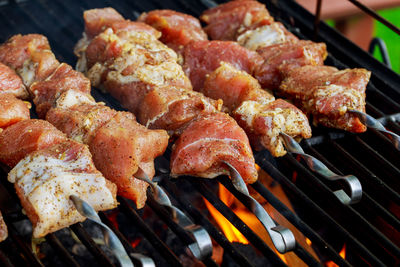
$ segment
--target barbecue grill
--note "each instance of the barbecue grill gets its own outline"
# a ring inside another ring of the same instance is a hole
[[[300,159],[290,153],[281,158],[272,158],[267,150],[255,154],[256,162],[265,173],[267,183],[261,179],[249,187],[259,202],[268,203],[268,208],[283,225],[293,230],[307,242],[297,242],[293,252],[281,255],[265,242],[249,223],[242,220],[229,205],[225,204],[219,197],[218,188],[226,188],[240,202],[246,203],[244,198],[233,186],[227,177],[210,180],[191,177],[172,179],[168,176],[168,152],[156,162],[157,180],[171,198],[173,203],[209,232],[214,244],[214,251],[224,249],[220,261],[209,257],[200,261],[191,256],[187,247],[194,239],[169,216],[167,209],[159,204],[151,194],[143,210],[136,210],[131,201],[119,197],[120,206],[115,210],[100,214],[101,220],[115,232],[128,253],[140,253],[152,258],[157,266],[190,266],[194,265],[219,266],[282,266],[298,263],[314,266],[337,264],[341,266],[362,265],[379,266],[400,264],[400,154],[386,136],[373,129],[358,135],[321,127],[313,129],[313,137],[300,143],[303,149],[323,162],[329,169],[341,175],[350,173],[357,176],[363,187],[363,196],[359,203],[345,206],[334,195],[337,185],[310,171]],[[0,42],[4,41],[14,34],[39,33],[46,35],[58,60],[73,65],[77,62],[72,49],[83,31],[82,12],[87,9],[110,6],[114,8],[126,18],[135,20],[141,12],[157,9],[172,9],[198,17],[206,9],[216,5],[220,1],[207,0],[188,2],[183,0],[113,1],[106,0],[86,1],[14,0],[0,0]],[[0,262],[6,266],[38,266],[49,265],[82,266],[92,264],[110,266],[117,266],[116,258],[104,247],[100,230],[89,222],[81,223],[48,235],[42,240],[31,240],[29,223],[20,206],[13,187],[6,179],[6,172],[1,172],[0,196],[0,207],[9,228],[9,238],[0,244]],[[400,134],[400,77],[340,34],[317,19],[293,1],[273,1],[266,2],[267,8],[274,17],[302,39],[312,39],[326,43],[329,55],[325,63],[340,69],[362,67],[372,71],[372,77],[367,89],[367,113],[379,120],[388,130]],[[205,199],[249,240],[247,245],[230,242],[210,215],[202,199]],[[102,101],[117,109],[121,109],[118,101],[94,88],[93,93],[97,101]],[[292,204],[284,203],[281,197],[273,193],[274,187],[280,187]],[[133,264],[141,265],[133,256]]]

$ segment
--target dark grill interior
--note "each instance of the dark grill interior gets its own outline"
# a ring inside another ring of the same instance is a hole
[[[293,205],[294,212],[259,181],[250,187],[259,194],[258,200],[269,203],[285,220],[284,225],[295,228],[311,241],[317,257],[308,252],[303,245],[297,244],[296,249],[289,254],[309,265],[319,265],[332,261],[341,266],[360,265],[382,266],[387,265],[394,266],[400,264],[400,194],[399,171],[400,154],[385,136],[370,128],[366,133],[357,135],[324,128],[313,128],[313,138],[301,143],[304,150],[322,161],[333,171],[339,174],[352,174],[358,177],[363,187],[363,199],[357,204],[345,207],[333,194],[336,184],[331,184],[312,172],[292,155],[274,160],[266,150],[255,155],[259,166],[272,177],[275,184],[280,184]],[[112,6],[126,18],[135,19],[142,12],[154,9],[172,9],[196,16],[216,3],[211,0],[187,2],[183,0],[111,1],[53,1],[47,0],[25,1],[14,1],[0,0],[0,42],[4,41],[14,34],[41,33],[48,37],[53,50],[59,60],[74,65],[76,60],[72,51],[83,30],[82,12],[87,9]],[[218,198],[217,190],[219,182],[238,197],[227,176],[212,180],[184,177],[174,180],[160,173],[160,185],[164,187],[174,203],[208,231],[214,241],[225,250],[222,266],[278,266],[285,265],[284,261],[226,205]],[[39,245],[40,251],[37,255],[32,253],[30,234],[26,216],[22,213],[12,185],[6,181],[6,172],[1,172],[0,206],[9,229],[9,238],[0,245],[0,260],[5,266],[46,265],[59,265],[73,266],[99,264],[108,266],[116,264],[113,256],[102,249],[100,231],[87,221],[49,235]],[[102,220],[115,231],[128,253],[140,253],[152,257],[158,266],[175,265],[173,266],[194,265],[196,261],[187,256],[185,245],[191,242],[191,237],[168,216],[166,209],[158,205],[150,195],[146,207],[142,210],[136,210],[130,201],[120,198],[121,204],[117,210],[101,214]],[[341,68],[363,67],[372,71],[373,75],[367,91],[367,113],[380,120],[390,130],[400,134],[399,120],[400,116],[400,80],[399,76],[323,23],[319,28],[318,41],[326,42],[330,53],[326,64]],[[288,1],[267,1],[267,7],[277,20],[281,21],[292,31],[304,39],[312,39],[314,17],[295,3]],[[201,197],[205,198],[239,230],[252,244],[247,246],[230,243],[209,215]],[[97,100],[119,109],[118,102],[94,89],[93,93]],[[157,170],[168,166],[168,154],[157,162]],[[209,258],[201,262],[207,266],[217,266],[216,262]],[[346,243],[346,259],[341,258],[339,252]]]

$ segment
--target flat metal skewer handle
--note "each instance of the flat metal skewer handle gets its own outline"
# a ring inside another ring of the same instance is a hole
[[[280,225],[276,225],[275,223],[266,210],[250,195],[246,185],[238,171],[229,163],[224,161],[223,162],[227,165],[229,169],[233,185],[237,191],[239,191],[247,200],[247,206],[250,206],[250,209],[263,225],[267,231],[274,245],[278,252],[282,254],[290,251],[294,249],[296,244],[295,238],[292,232],[287,228]]]
[[[341,180],[345,182],[350,189],[350,196],[342,189],[333,192],[338,199],[344,204],[347,205],[359,202],[362,196],[362,187],[357,177],[353,175],[349,175],[343,176],[337,174],[328,169],[328,167],[319,160],[312,156],[305,153],[301,147],[293,138],[286,134],[281,132],[280,134],[284,141],[286,149],[290,152],[301,156],[305,161],[311,170],[321,175],[328,180],[332,181],[336,181]]]
[[[397,150],[400,150],[400,136],[396,134],[393,132],[386,130],[384,126],[377,120],[371,116],[363,112],[351,109],[347,111],[355,115],[360,119],[362,123],[368,127],[384,133],[391,141]]]
[[[173,215],[173,217],[179,225],[187,231],[193,238],[195,242],[188,245],[188,247],[192,253],[195,258],[201,260],[211,256],[213,248],[211,239],[207,231],[202,227],[193,223],[190,218],[185,215],[181,210],[174,206],[172,204],[168,196],[162,188],[155,183],[151,181],[145,172],[140,168],[136,174],[135,173],[135,178],[139,179],[148,183],[151,187],[153,191],[154,195],[154,199],[161,205],[165,207],[170,210]]]
[[[102,223],[97,213],[90,204],[89,204],[75,195],[71,195],[70,198],[77,210],[81,215],[94,222],[101,226],[102,231],[104,236],[105,243],[108,247],[114,254],[122,267],[132,267],[134,266],[132,262],[119,239],[108,226]],[[131,256],[136,259],[140,262],[142,267],[155,267],[154,261],[150,258],[146,256],[136,253],[130,253]]]

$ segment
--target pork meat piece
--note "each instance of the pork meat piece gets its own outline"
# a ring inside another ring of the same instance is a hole
[[[48,121],[64,133],[70,138],[76,141],[86,144],[88,143],[98,129],[114,117],[118,112],[104,105],[104,103],[96,103],[95,101],[79,102],[76,104],[70,105],[66,102],[70,101],[73,93],[78,98],[85,98],[85,96],[77,96],[77,95],[83,93],[70,90],[61,95],[57,102],[56,108],[51,108],[47,114],[46,119]],[[87,95],[87,99],[91,99],[91,95]]]
[[[239,70],[243,70],[250,74],[253,74],[263,62],[263,59],[255,52],[242,47],[235,42],[225,41],[198,41],[189,43],[185,48],[183,56],[184,60],[183,68],[186,74],[191,80],[194,90],[198,91],[202,89],[204,85],[204,82],[208,74],[209,74],[219,67],[221,62],[229,63]]]
[[[189,122],[202,114],[213,113],[221,109],[222,105],[222,100],[217,101],[210,99],[201,94],[194,91],[173,87],[167,86],[165,87],[155,88],[146,94],[139,110],[138,115],[139,122],[152,129],[165,129],[172,135],[179,135],[180,130]]]
[[[135,201],[138,208],[142,208],[146,200],[146,190],[149,184],[133,177],[140,166],[149,177],[153,177],[155,172],[154,169],[154,159],[163,154],[168,144],[169,135],[163,130],[150,130],[137,123],[133,115],[127,112],[119,112],[110,121],[98,129],[88,143],[90,151],[96,166],[104,175],[108,179],[116,184],[118,188],[118,195],[126,197]]]
[[[289,72],[280,87],[280,91],[286,96],[293,99],[307,114],[312,115],[314,124],[318,124],[357,133],[363,132],[367,129],[356,116],[347,112],[348,109],[353,109],[365,112],[365,92],[371,73],[364,69],[352,69],[338,70],[332,67],[312,66],[305,66],[293,70]]]
[[[37,81],[41,81],[45,79],[58,67],[59,63],[50,49],[50,46],[46,37],[42,35],[36,34],[20,35],[19,34],[13,36],[3,44],[0,47],[0,62],[12,68],[22,79],[25,86],[29,88],[32,83]]]
[[[203,94],[213,99],[222,99],[225,107],[231,112],[241,105],[242,102],[249,100],[255,101],[261,104],[266,104],[274,100],[273,95],[262,89],[257,80],[247,73],[237,69],[230,64],[221,61],[221,66],[207,76],[202,90],[200,90]]]
[[[49,77],[42,81],[33,83],[30,88],[31,94],[34,96],[33,101],[36,107],[36,111],[40,119],[41,118],[45,118],[48,111],[55,103],[62,93],[71,89],[83,92],[83,93],[90,94],[91,87],[90,80],[86,78],[83,74],[72,69],[70,65],[62,63],[57,68]]]
[[[201,15],[200,19],[206,23],[205,31],[212,40],[229,40],[233,41],[236,40],[237,36],[250,29],[254,29],[264,25],[270,25],[274,20],[269,13],[264,5],[256,1],[250,0],[236,0],[219,5],[206,11]]]
[[[237,169],[246,183],[254,183],[257,179],[257,172],[251,148],[247,137],[245,133],[230,116],[224,113],[219,112],[196,118],[190,123],[177,140],[174,145],[171,157],[171,175],[176,177],[182,175],[192,175],[207,178],[213,178],[223,174],[229,174],[227,166],[222,161],[228,162]]]
[[[92,40],[86,51],[86,55],[88,67],[87,75],[95,86],[100,86],[104,88],[111,94],[120,101],[123,106],[136,114],[137,110],[145,95],[152,89],[161,86],[175,86],[181,88],[191,89],[191,85],[189,80],[185,75],[181,67],[177,62],[177,57],[175,52],[157,40],[155,37],[144,32],[131,32],[123,31],[115,34],[110,28]]]
[[[281,99],[276,100],[272,95],[262,89],[257,80],[247,73],[236,69],[231,65],[223,62],[220,67],[207,77],[203,91],[205,95],[214,98],[221,98],[224,102],[231,114],[245,131],[249,137],[251,144],[257,151],[266,148],[276,157],[286,154],[282,141],[278,135],[282,132],[298,139],[311,137],[311,130],[306,116],[297,108],[291,104]]]
[[[300,110],[291,104],[282,99],[278,99],[276,100],[264,105],[254,101],[245,101],[233,112],[233,116],[241,127],[246,131],[253,146],[256,150],[260,150],[264,148],[268,149],[274,157],[279,157],[285,155],[286,153],[283,142],[279,135],[282,132],[287,134],[297,139],[306,138],[311,138],[311,129],[306,115]]]
[[[192,41],[196,41],[207,40],[207,36],[205,32],[204,32],[198,19],[192,16],[182,13],[171,10],[154,10],[147,13],[143,13],[139,18],[139,20],[153,27],[162,33],[160,40],[162,42],[175,51],[178,55],[182,53],[184,48],[188,43]]]
[[[69,140],[32,153],[23,158],[9,173],[8,178],[10,182],[14,183],[17,194],[28,217],[33,225],[33,237],[38,238],[42,237],[49,233],[53,232],[78,222],[84,221],[86,218],[79,214],[70,199],[70,195],[75,195],[87,202],[97,211],[112,209],[117,206],[116,195],[116,186],[112,183],[106,180],[102,175],[94,166],[89,150],[85,145]]]
[[[263,88],[267,88],[273,90],[277,89],[286,73],[295,68],[306,65],[323,65],[323,62],[327,56],[326,45],[323,43],[317,43],[301,40],[297,42],[288,42],[269,46],[258,49],[257,52],[261,55],[265,62],[255,71],[254,75],[260,83]]]
[[[0,133],[0,161],[9,166],[13,167],[24,157],[31,153],[65,141],[66,140],[66,136],[47,121],[31,119],[32,120],[24,120],[10,126]]]
[[[9,126],[22,120],[26,120],[30,118],[30,113],[29,109],[32,107],[30,103],[16,98],[14,94],[8,93],[2,93],[0,96],[0,128],[4,128]]]
[[[20,77],[16,74],[14,70],[7,66],[1,63],[0,64],[0,93],[10,93],[14,95],[15,97],[23,99],[28,99],[29,97],[28,91],[26,89]]]

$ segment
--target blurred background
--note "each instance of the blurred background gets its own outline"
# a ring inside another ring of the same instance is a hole
[[[381,38],[386,44],[393,70],[400,74],[400,36],[362,11],[347,0],[322,0],[321,13],[321,19],[339,30],[351,40],[367,51],[371,40],[375,37]],[[358,0],[362,3],[372,9],[398,27],[400,27],[400,0]],[[311,12],[315,14],[317,0],[296,0]],[[379,49],[375,49],[374,56],[382,62],[382,58]]]

